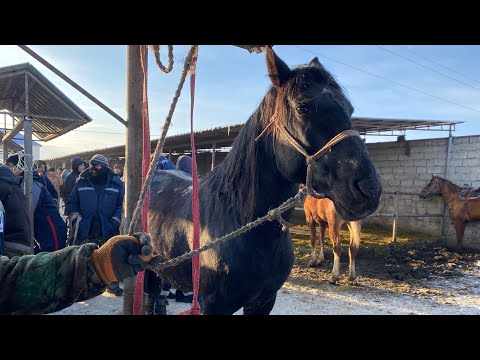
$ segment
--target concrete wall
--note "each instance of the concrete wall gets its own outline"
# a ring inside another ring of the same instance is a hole
[[[434,174],[445,178],[448,138],[438,138],[440,139],[416,140],[404,142],[370,143],[367,147],[382,181],[384,191],[395,191],[420,192],[428,183]],[[480,136],[453,137],[450,162],[446,178],[459,186],[467,185],[476,187],[480,187]],[[442,214],[444,210],[444,201],[439,197],[430,197],[425,200],[413,195],[401,195],[399,199],[399,213],[417,215],[426,214]],[[399,218],[398,229],[406,229],[418,231],[430,234],[434,236],[442,236],[442,218],[424,218],[408,217],[410,218]],[[465,233],[464,242],[465,246],[480,248],[479,232],[480,228],[480,222],[473,222],[468,224]],[[376,213],[393,213],[394,207],[394,195],[383,194],[379,208]],[[450,220],[448,219],[445,230],[447,244],[456,244],[455,232]],[[392,218],[377,218],[371,217],[368,221],[382,224],[391,227]]]

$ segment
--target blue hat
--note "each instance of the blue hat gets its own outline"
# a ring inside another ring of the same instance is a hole
[[[188,174],[192,175],[192,163],[193,161],[191,157],[186,155],[181,155],[177,160],[177,161],[176,165],[177,169],[188,173]]]
[[[174,164],[163,155],[160,155],[157,161],[156,168],[156,170],[174,170],[176,169]]]

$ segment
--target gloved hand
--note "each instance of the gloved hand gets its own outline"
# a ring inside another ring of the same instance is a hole
[[[150,244],[150,237],[144,233],[137,233],[133,236],[125,235],[118,235],[111,238],[103,245],[99,248],[93,251],[91,259],[97,274],[104,283],[109,284],[114,281],[118,280],[122,281],[126,278],[136,275],[139,271],[144,270],[147,264],[153,259],[157,262],[162,262],[163,258],[159,255],[155,256],[152,255],[153,248]]]

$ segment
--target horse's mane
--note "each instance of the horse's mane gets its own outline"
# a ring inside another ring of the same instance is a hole
[[[455,184],[452,182],[439,176],[437,177],[448,185],[452,187],[457,191],[459,191],[463,190],[463,187],[460,186]]]
[[[288,98],[294,98],[299,105],[310,100],[305,86],[307,83],[306,78],[311,78],[316,82],[337,90],[339,96],[345,96],[343,89],[326,69],[302,65],[292,69],[290,79],[280,88],[270,86],[263,100],[242,128],[232,145],[232,149],[227,155],[222,163],[206,176],[202,182],[202,186],[209,187],[212,194],[214,207],[214,214],[219,215],[225,210],[225,206],[230,207],[233,203],[240,214],[242,223],[253,220],[253,213],[258,200],[258,166],[264,166],[258,158],[257,145],[255,139],[265,128],[270,122],[276,112],[276,121],[284,125],[291,117],[291,111],[288,102]],[[274,132],[274,136],[278,136],[276,126],[270,126],[267,134]],[[264,147],[268,142],[264,141]]]

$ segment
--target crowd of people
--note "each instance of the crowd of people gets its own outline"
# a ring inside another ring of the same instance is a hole
[[[23,151],[7,157],[6,164],[0,166],[0,283],[2,287],[0,298],[0,313],[43,313],[55,311],[99,294],[105,290],[117,296],[124,295],[119,281],[140,270],[152,259],[148,236],[133,236],[119,235],[124,197],[123,166],[117,163],[111,168],[107,157],[101,154],[94,155],[88,162],[78,157],[71,158],[71,169],[48,167],[44,160],[36,160],[33,169],[33,183],[32,194],[34,214],[32,225],[28,215],[26,199],[24,195],[24,174],[26,167]],[[192,159],[185,155],[178,158],[176,166],[162,154],[155,168],[183,171],[191,175]],[[191,301],[191,294],[184,294],[164,284],[164,290],[178,301]],[[166,314],[165,307],[168,303],[164,296],[158,309],[157,314]],[[127,260],[129,255],[138,256],[137,266],[132,266]],[[46,285],[53,287],[45,292]],[[33,255],[31,255],[33,237]],[[8,283],[9,291],[5,290]]]

